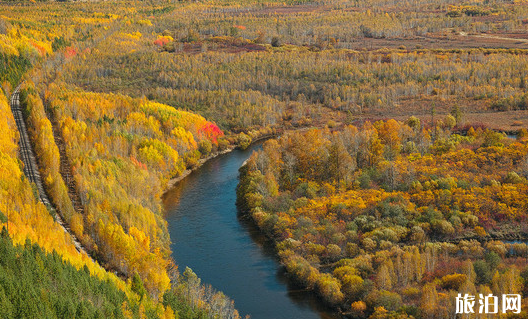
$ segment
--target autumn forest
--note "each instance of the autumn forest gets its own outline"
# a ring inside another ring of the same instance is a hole
[[[0,3],[0,318],[245,318],[279,319],[238,304],[230,286],[213,286],[176,257],[178,248],[166,203],[168,190],[207,162],[236,155],[253,146],[256,150],[231,172],[238,177],[229,203],[214,203],[218,212],[226,204],[233,223],[248,222],[267,245],[254,244],[259,254],[266,247],[272,252],[266,257],[275,268],[268,274],[297,308],[303,302],[291,297],[291,291],[301,291],[314,297],[313,318],[526,318],[528,314],[528,10],[527,1],[366,0],[90,1],[41,1],[7,0]],[[493,314],[461,314],[457,307],[457,295],[519,295],[522,302],[517,312]],[[250,287],[237,293],[265,299]],[[205,239],[221,245],[223,238]],[[211,175],[211,188],[219,182]],[[254,241],[255,234],[243,234]]]

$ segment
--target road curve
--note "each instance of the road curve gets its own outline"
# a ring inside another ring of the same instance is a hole
[[[38,168],[37,161],[32,148],[20,103],[19,93],[20,87],[19,85],[14,91],[11,97],[10,103],[12,112],[16,122],[20,137],[19,142],[19,151],[20,157],[24,165],[24,174],[29,180],[31,182],[35,184],[38,190],[39,200],[50,209],[56,212],[51,203],[45,191]],[[78,251],[85,254],[91,258],[78,239],[64,222],[59,213],[55,213],[55,220],[70,236],[74,245]]]

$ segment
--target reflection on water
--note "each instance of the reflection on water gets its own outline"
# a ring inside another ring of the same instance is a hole
[[[242,315],[248,314],[254,319],[290,319],[294,318],[319,319],[335,319],[340,317],[322,305],[313,294],[297,286],[290,280],[278,262],[271,244],[246,217],[237,214],[236,202],[236,186],[238,182],[238,168],[250,155],[252,150],[261,147],[257,145],[246,151],[234,151],[210,161],[179,183],[164,196],[164,200],[174,259],[182,270],[187,266],[193,269],[203,281],[224,292],[235,301],[235,305]]]

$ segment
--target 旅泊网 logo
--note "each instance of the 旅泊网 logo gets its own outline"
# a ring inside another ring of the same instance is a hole
[[[459,293],[456,299],[456,314],[470,314],[477,313],[482,314],[515,313],[517,314],[521,312],[521,295],[517,294],[503,294],[501,299],[499,302],[499,297],[491,294],[484,296],[483,294],[479,294],[476,300],[476,296],[465,294],[463,295]]]

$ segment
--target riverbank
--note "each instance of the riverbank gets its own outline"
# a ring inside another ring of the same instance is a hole
[[[202,158],[191,168],[189,168],[184,171],[180,175],[169,180],[165,189],[164,193],[166,193],[171,189],[178,183],[189,175],[194,171],[198,169],[210,160],[217,157],[231,152],[240,147],[234,144],[229,146],[224,150],[217,152],[211,154],[204,158]],[[276,137],[282,134],[282,130],[278,132],[276,132],[262,135],[252,139],[248,147],[249,148],[256,143],[260,142],[260,141]]]
[[[314,319],[342,319],[339,315],[324,306],[316,295],[300,288],[285,271],[277,257],[275,250],[253,223],[239,215],[236,204],[236,188],[238,184],[238,168],[256,150],[261,149],[262,139],[244,150],[236,149],[229,153],[209,160],[168,192],[164,198],[164,207],[170,235],[172,256],[181,270],[190,267],[202,281],[223,292],[233,300],[237,309],[243,316],[247,314],[253,319],[289,319],[293,318]]]
[[[170,179],[164,192],[165,193],[166,193],[171,189],[179,182],[185,178],[193,172],[199,168],[208,161],[221,155],[226,154],[236,149],[236,146],[232,145],[233,146],[230,146],[226,149],[222,151],[213,153],[206,157],[199,160],[195,166],[191,168],[187,169],[181,174],[177,177]]]
[[[283,243],[279,243],[274,235],[269,228],[263,227],[264,223],[262,217],[266,214],[256,202],[259,202],[258,196],[253,196],[254,194],[251,189],[254,185],[247,159],[239,168],[239,183],[237,187],[237,207],[243,216],[247,216],[247,220],[251,222],[258,231],[269,240],[269,242],[273,247],[274,253],[278,258],[287,275],[295,284],[309,292],[314,294],[319,301],[342,318],[346,318],[346,304],[335,300],[329,297],[327,290],[322,282],[325,277],[325,273],[316,268],[309,265],[307,261],[299,256],[292,264],[291,255],[282,253],[278,250],[278,245]]]

